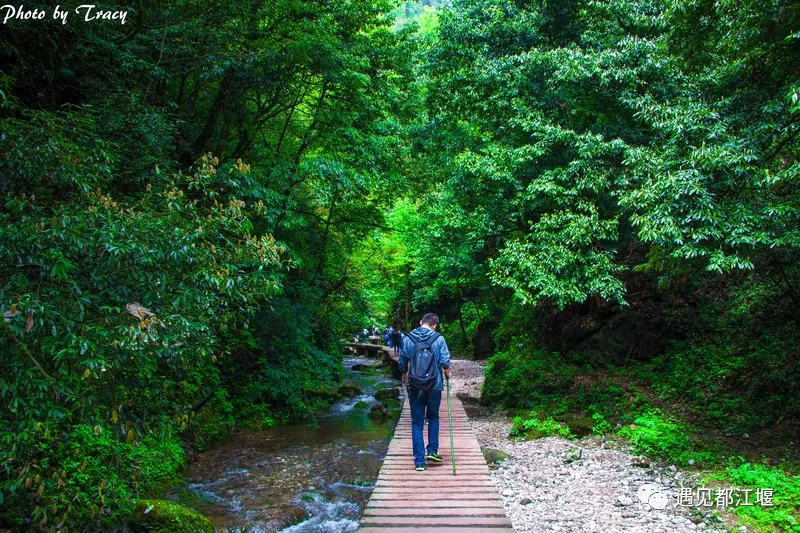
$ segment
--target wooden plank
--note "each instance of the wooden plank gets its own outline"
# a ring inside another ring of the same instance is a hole
[[[373,493],[369,501],[404,501],[409,502],[418,501],[421,499],[426,499],[430,501],[437,501],[454,500],[458,501],[467,499],[478,502],[498,502],[502,503],[502,499],[499,494],[493,495],[482,493],[450,493],[444,494],[441,492],[431,493],[408,492],[404,493]]]
[[[457,516],[451,517],[377,517],[367,516],[362,518],[361,524],[376,526],[380,525],[389,527],[404,526],[416,527],[423,526],[455,526],[459,527],[492,526],[501,526],[510,527],[512,522],[506,517],[461,517]]]
[[[416,480],[398,478],[381,481],[380,484],[376,484],[375,488],[393,488],[416,487],[429,488],[427,487],[439,488],[443,488],[451,486],[484,486],[495,487],[494,483],[490,480],[479,478],[474,476],[470,479],[462,479],[462,476],[450,474],[441,474],[434,476],[428,476],[424,479]]]
[[[455,500],[436,500],[418,501],[413,504],[418,508],[446,508],[450,509],[465,508],[496,508],[503,509],[503,504],[500,498],[489,500],[473,500],[469,499]],[[367,509],[406,508],[409,506],[409,500],[374,500],[368,504]]]
[[[380,527],[363,527],[359,529],[359,533],[438,533],[442,531],[446,532],[457,533],[514,533],[513,529],[509,527],[472,527],[468,529],[461,527],[394,527],[390,529],[378,526]]]
[[[457,475],[452,474],[450,459],[451,454],[446,412],[440,418],[440,454],[445,461],[441,463],[430,462],[424,472],[414,471],[409,407],[406,402],[393,439],[361,522],[360,533],[378,532],[395,533],[412,530],[417,533],[450,531],[469,532],[509,532],[513,530],[504,510],[503,501],[493,481],[460,401],[451,397],[454,416],[454,450],[457,466]],[[423,429],[423,437],[427,440],[427,429]]]
[[[364,516],[393,516],[444,517],[476,516],[483,517],[505,517],[505,509],[500,507],[482,508],[473,507],[469,508],[418,508],[410,506],[407,508],[369,508],[365,511]]]

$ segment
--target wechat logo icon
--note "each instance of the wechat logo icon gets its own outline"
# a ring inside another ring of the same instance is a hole
[[[639,488],[636,495],[642,504],[649,504],[653,509],[662,510],[666,508],[669,502],[669,498],[668,495],[660,491],[658,487],[654,484],[646,483]]]

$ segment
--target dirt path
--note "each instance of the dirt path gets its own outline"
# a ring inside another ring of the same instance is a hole
[[[512,422],[501,413],[491,411],[476,404],[483,378],[483,364],[471,361],[453,360],[451,390],[466,402],[473,429],[482,447],[501,450],[510,456],[498,467],[490,472],[502,496],[506,512],[517,532],[643,532],[728,531],[725,527],[710,516],[692,516],[686,508],[676,507],[674,495],[679,485],[696,483],[692,477],[672,466],[661,467],[652,465],[634,466],[635,457],[623,449],[610,449],[611,444],[595,437],[572,441],[554,437],[528,441],[507,439]],[[647,483],[670,498],[666,508],[660,511],[642,503],[636,493]]]

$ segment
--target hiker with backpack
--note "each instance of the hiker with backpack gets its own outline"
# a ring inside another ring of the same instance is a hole
[[[412,441],[415,467],[417,471],[425,471],[426,461],[442,462],[442,457],[438,454],[439,442],[439,411],[445,379],[450,380],[450,354],[444,337],[436,331],[439,325],[439,317],[432,313],[426,313],[422,318],[420,326],[403,337],[398,365],[407,386],[407,394],[410,407],[412,424]],[[428,443],[426,448],[423,439],[423,428],[427,417],[428,421]]]
[[[387,346],[392,347],[391,340],[391,336],[393,332],[393,327],[391,326],[387,326],[384,330],[383,338]]]

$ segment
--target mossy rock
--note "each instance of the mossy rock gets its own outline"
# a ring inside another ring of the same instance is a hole
[[[482,452],[487,464],[491,465],[496,464],[505,460],[509,457],[509,455],[500,450],[496,449],[485,448],[481,448]]]
[[[378,404],[373,405],[368,415],[369,416],[375,418],[384,418],[388,415],[388,410],[380,403],[376,403]]]
[[[361,390],[360,387],[353,385],[341,385],[337,390],[340,397],[345,397],[352,398],[357,396],[361,394]]]
[[[189,531],[195,532],[214,533],[215,529],[211,522],[204,516],[198,512],[173,502],[165,500],[140,500],[136,504],[128,524],[132,531],[139,532],[172,533],[179,533]]]
[[[377,391],[375,394],[375,398],[379,401],[382,401],[390,399],[397,400],[400,393],[400,389],[396,387],[392,388],[389,388]]]
[[[329,403],[333,403],[341,398],[341,396],[337,388],[333,387],[334,388],[305,388],[304,391],[309,397],[317,398]]]
[[[590,416],[582,415],[583,414],[568,413],[559,420],[568,426],[568,427],[573,434],[579,437],[583,437],[592,434],[592,426],[594,425],[594,421]]]
[[[383,406],[390,410],[394,409],[398,409],[402,406],[401,405],[400,401],[396,399],[386,399],[382,401]]]
[[[356,408],[365,408],[370,406],[370,403],[366,401],[359,401],[353,406]]]

